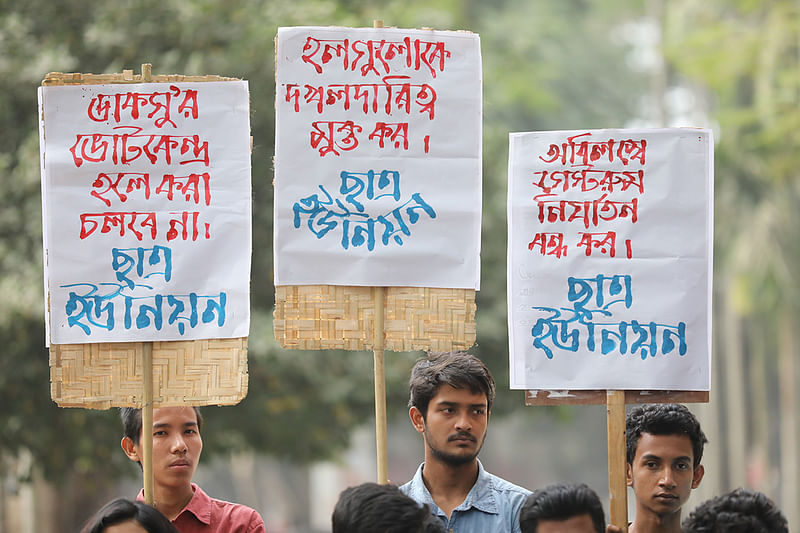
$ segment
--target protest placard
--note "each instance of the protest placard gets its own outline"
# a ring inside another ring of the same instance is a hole
[[[368,350],[375,345],[373,286],[384,287],[385,327],[380,328],[386,350],[445,350],[469,348],[475,341],[475,293],[479,280],[481,160],[481,74],[479,37],[471,33],[385,28],[279,27],[276,60],[275,259],[276,306],[274,324],[275,337],[284,348]]]
[[[711,349],[711,284],[713,232],[713,142],[710,130],[684,128],[651,130],[586,130],[510,134],[508,213],[509,220],[508,289],[511,388],[526,388],[526,405],[606,404],[610,523],[627,532],[627,507],[625,433],[625,403],[707,402],[710,385]]]
[[[472,33],[384,28],[338,28],[300,27],[278,29],[276,71],[275,253],[275,285],[405,286],[478,289],[481,203],[481,80],[479,38]]]
[[[508,290],[511,388],[559,390],[600,389],[633,390],[706,390],[710,389],[712,213],[712,139],[710,130],[686,129],[610,130],[516,133],[510,135]]]
[[[46,289],[49,341],[55,344],[247,337],[249,326],[249,276],[251,247],[249,126],[247,82],[226,82],[59,86],[40,87],[42,123],[43,213],[47,275]]]
[[[152,76],[148,73],[133,77],[132,71],[106,75],[50,73],[39,90],[42,177],[47,341],[51,349],[51,394],[59,405],[98,408],[143,404],[143,380],[153,378],[157,403],[204,404],[237,403],[247,392],[246,340],[249,331],[250,225],[250,151],[248,83],[218,76]],[[153,352],[153,371],[143,371],[144,352]]]

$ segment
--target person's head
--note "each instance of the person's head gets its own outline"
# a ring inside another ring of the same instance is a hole
[[[200,434],[202,418],[197,407],[161,407],[153,410],[153,426],[150,433],[145,436],[153,439],[153,473],[155,485],[159,487],[184,488],[189,487],[202,451],[202,439]],[[143,433],[141,410],[132,408],[122,408],[121,413],[124,429],[121,445],[127,456],[141,466]]]
[[[456,389],[467,389],[476,394],[482,394],[486,396],[487,411],[490,411],[494,400],[496,391],[494,379],[488,369],[482,361],[473,355],[466,352],[454,352],[432,353],[425,357],[418,360],[412,369],[409,384],[410,393],[408,408],[415,407],[422,413],[423,417],[427,416],[428,405],[442,385],[448,385]]]
[[[111,501],[101,508],[89,521],[82,530],[82,533],[179,533],[174,525],[160,512],[154,508],[141,502],[135,502],[122,498]]]
[[[762,493],[740,488],[706,501],[689,514],[682,524],[682,532],[689,533],[789,533],[787,520],[771,500]]]
[[[430,356],[417,361],[412,371],[409,383],[410,394],[409,405],[409,415],[416,430],[424,436],[426,446],[426,460],[435,459],[454,466],[473,462],[481,448],[485,438],[491,406],[495,395],[495,383],[487,367],[476,356],[463,352],[448,352]]]
[[[603,533],[605,529],[605,517],[601,501],[596,493],[585,484],[555,484],[535,491],[528,496],[520,512],[520,525],[522,533]]]
[[[701,462],[704,445],[707,441],[696,418],[685,406],[677,404],[653,404],[636,407],[627,416],[626,424],[627,484],[632,487],[636,496],[637,508],[649,511],[659,516],[665,516],[678,512],[689,496],[691,490],[697,487],[702,479],[704,472]]]
[[[421,505],[400,491],[396,486],[370,483],[363,484],[345,489],[341,494],[332,515],[332,533],[370,533],[378,531],[385,533],[444,533],[444,526],[430,511],[427,505]]]

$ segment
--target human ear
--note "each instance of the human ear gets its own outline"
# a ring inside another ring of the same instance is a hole
[[[425,429],[425,421],[420,410],[416,407],[412,406],[409,410],[409,416],[414,427],[419,433],[424,433]]]
[[[138,451],[138,446],[127,436],[122,438],[121,443],[120,443],[123,450],[130,460],[137,462],[141,461]]]
[[[696,467],[693,472],[692,489],[694,489],[698,487],[704,475],[704,468],[701,464]]]
[[[627,486],[632,487],[633,485],[632,467],[630,463],[626,463],[626,482]]]

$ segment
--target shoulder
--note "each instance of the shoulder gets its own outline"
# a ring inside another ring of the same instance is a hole
[[[212,522],[226,525],[226,527],[235,528],[230,530],[245,533],[262,533],[266,530],[263,521],[259,513],[255,510],[245,505],[212,498],[210,498],[212,510]]]
[[[422,469],[425,463],[422,463],[414,474],[410,481],[399,486],[400,492],[401,492],[413,500],[419,503],[425,503],[433,505],[433,498],[422,480]]]
[[[423,463],[419,465],[414,474],[412,478],[407,482],[403,484],[398,487],[403,493],[407,494],[411,491],[413,491],[415,487],[424,486],[422,479],[422,473],[424,465],[424,461]]]
[[[531,491],[508,481],[500,477],[485,471],[484,474],[489,482],[493,490],[501,497],[519,504],[520,507]]]
[[[227,516],[248,517],[257,518],[260,522],[261,520],[259,513],[253,509],[245,505],[212,498],[211,497],[211,502],[216,512]]]

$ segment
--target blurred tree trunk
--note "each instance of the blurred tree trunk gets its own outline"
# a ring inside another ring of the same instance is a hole
[[[745,467],[747,463],[746,444],[746,401],[743,372],[744,364],[744,357],[742,329],[743,325],[741,317],[733,307],[731,300],[726,300],[723,307],[723,324],[725,332],[723,348],[726,400],[724,404],[727,426],[727,471],[728,477],[727,484],[732,487],[740,487],[745,486]]]
[[[779,321],[780,332],[779,357],[779,380],[780,402],[779,412],[781,443],[780,450],[780,463],[781,481],[780,504],[789,521],[790,529],[798,527],[800,500],[798,496],[798,456],[797,411],[798,405],[796,389],[798,380],[796,376],[797,368],[796,359],[795,328],[794,311],[787,308],[782,314]]]
[[[768,492],[773,480],[771,474],[769,449],[770,413],[768,396],[767,392],[770,385],[767,376],[768,354],[767,344],[769,334],[766,324],[759,323],[758,327],[750,328],[748,332],[749,357],[748,366],[750,385],[750,397],[748,417],[751,421],[752,442],[749,457],[747,475],[749,486],[763,492]]]
[[[665,11],[664,0],[648,0],[647,5],[647,14],[652,20],[658,32],[658,50],[650,78],[650,85],[653,109],[653,118],[656,127],[666,127],[668,122],[666,103],[666,93],[668,82],[667,62],[664,56],[664,49],[663,45],[665,29]]]

